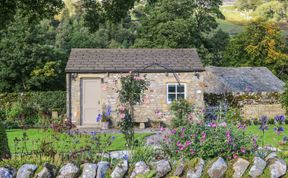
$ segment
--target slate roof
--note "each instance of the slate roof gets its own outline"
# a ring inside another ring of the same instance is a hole
[[[81,73],[113,73],[128,72],[132,70],[141,69],[146,66],[153,63],[157,63],[166,67],[171,68],[176,72],[184,72],[203,71],[204,68],[198,55],[196,49],[72,49],[70,55],[66,68],[66,72],[70,73],[74,72]],[[147,68],[144,72],[168,72],[163,68],[158,65]]]
[[[231,67],[206,67],[206,72],[204,73],[205,89],[205,93],[212,93],[217,94],[226,93],[233,92],[231,93],[238,92],[276,92],[280,93],[284,92],[284,82],[275,76],[270,70],[265,67],[235,67],[237,68]]]

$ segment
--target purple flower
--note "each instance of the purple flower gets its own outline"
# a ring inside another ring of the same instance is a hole
[[[176,132],[176,129],[172,129],[171,132],[173,135],[176,134],[177,130]]]
[[[114,141],[116,137],[114,135],[113,137],[112,135],[111,140]]]
[[[278,115],[274,117],[274,121],[277,123],[281,123],[285,122],[286,119],[285,116],[281,115]]]
[[[241,148],[241,152],[244,153],[246,153],[246,149],[245,148]]]
[[[243,129],[241,130],[246,130],[246,125],[244,124],[239,124],[238,127],[239,130]]]
[[[281,127],[278,127],[274,128],[274,130],[279,136],[283,131],[284,133],[284,128],[280,126]]]
[[[90,133],[92,136],[95,136],[97,133],[94,131]]]
[[[233,141],[232,140],[231,132],[229,130],[227,131],[226,132],[227,143],[229,144]]]
[[[129,156],[128,155],[124,155],[122,158],[125,160],[128,160],[129,158]]]
[[[262,116],[261,116],[259,120],[261,124],[259,128],[261,130],[264,132],[266,130],[268,130],[267,121],[268,123],[268,117],[264,115]]]
[[[106,111],[105,116],[108,117],[111,115],[112,109],[111,111],[111,106],[109,104],[106,108]]]
[[[96,122],[97,122],[101,121],[102,117],[102,114],[98,114],[97,119],[96,117]]]

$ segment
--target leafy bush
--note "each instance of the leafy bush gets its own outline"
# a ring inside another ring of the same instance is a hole
[[[177,127],[184,126],[188,124],[188,118],[187,120],[189,113],[190,115],[193,110],[192,108],[192,104],[188,101],[184,99],[180,99],[182,100],[175,100],[173,101],[171,106],[170,109],[173,113],[174,116],[172,120],[172,125],[173,127]]]
[[[0,142],[0,160],[7,158],[10,158],[11,156],[10,151],[8,145],[8,140],[6,132],[3,124],[2,123],[1,121],[0,124],[0,139],[1,137]]]
[[[38,124],[39,120],[43,118],[48,118],[45,116],[50,116],[52,111],[58,111],[59,115],[64,115],[66,111],[66,91],[49,91],[47,92],[38,92],[16,93],[4,93],[0,94],[0,120],[2,120],[9,124],[9,128],[14,125],[18,127],[19,125],[22,126],[26,125],[27,126],[35,126]]]
[[[286,109],[286,113],[288,114],[288,82],[286,82],[285,88],[285,92],[281,95],[281,99],[282,107]]]
[[[254,150],[251,137],[245,134],[243,127],[239,127],[239,129],[233,126],[229,126],[225,123],[214,123],[210,124],[195,124],[180,128],[172,130],[170,134],[166,138],[166,139],[162,144],[163,148],[168,155],[177,159],[180,158],[187,158],[200,157],[204,159],[214,158],[220,156],[229,159],[244,155]]]
[[[151,147],[145,146],[137,146],[139,147],[134,147],[132,151],[130,162],[133,163],[140,162],[138,161],[143,161],[147,163],[149,163],[154,157],[155,149]]]

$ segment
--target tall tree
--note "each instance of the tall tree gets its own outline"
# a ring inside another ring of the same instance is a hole
[[[50,18],[57,13],[63,8],[63,4],[62,0],[36,0],[38,1],[30,0],[1,0],[0,3],[0,29],[2,29],[6,27],[10,22],[14,20],[14,17],[16,13],[21,11],[22,15],[27,17],[29,22],[30,23],[34,22],[38,22],[43,19],[46,18]]]
[[[275,74],[282,79],[288,79],[288,65],[287,42],[285,38],[283,38],[281,31],[278,25],[274,23],[270,22],[265,22],[260,21],[252,23],[247,27],[245,31],[232,38],[228,46],[224,56],[223,65],[232,66],[265,66],[269,68]]]
[[[189,48],[193,47],[198,49],[203,48],[198,52],[202,52],[202,58],[208,62],[212,60],[206,58],[206,52],[211,50],[207,48],[208,43],[207,38],[214,38],[209,34],[220,34],[214,31],[219,27],[216,18],[224,18],[219,8],[222,3],[222,0],[157,0],[150,3],[147,3],[144,11],[146,15],[140,19],[142,26],[138,31],[138,35],[134,47],[163,48]]]
[[[65,88],[63,83],[64,77],[65,54],[62,50],[55,47],[53,43],[55,40],[55,34],[52,29],[48,28],[47,24],[43,23],[39,25],[34,25],[29,23],[29,17],[22,17],[22,13],[17,13],[15,17],[15,21],[10,24],[5,30],[0,31],[0,74],[0,92],[24,91],[31,90],[56,90]]]

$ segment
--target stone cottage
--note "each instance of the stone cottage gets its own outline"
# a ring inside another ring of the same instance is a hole
[[[140,76],[146,75],[150,85],[145,95],[144,102],[136,107],[136,112],[135,120],[142,127],[149,121],[156,122],[161,121],[169,123],[171,119],[169,111],[169,106],[174,99],[185,98],[201,108],[205,105],[203,100],[204,92],[203,74],[204,68],[198,55],[196,49],[72,49],[66,68],[67,84],[67,114],[69,119],[78,126],[93,127],[100,125],[96,121],[97,115],[102,112],[103,106],[108,105],[112,107],[113,112],[113,123],[115,124],[119,118],[117,114],[116,109],[119,104],[117,90],[120,86],[119,79],[121,75],[126,75],[131,71],[138,71]],[[158,114],[161,113],[161,118]]]
[[[262,115],[266,115],[271,118],[273,118],[277,115],[281,114],[285,115],[285,110],[281,106],[279,98],[280,94],[284,92],[284,87],[285,83],[275,76],[270,70],[265,67],[206,67],[204,75],[205,88],[205,92],[204,96],[206,105],[207,105],[206,110],[213,108],[221,102],[226,102],[230,105],[236,105],[242,109],[242,116],[247,119],[258,118]]]

